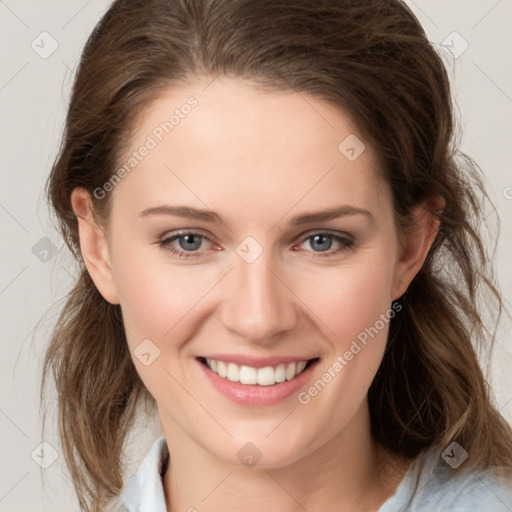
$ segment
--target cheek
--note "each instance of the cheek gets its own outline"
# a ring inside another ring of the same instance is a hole
[[[183,319],[191,312],[215,281],[216,276],[211,270],[207,273],[196,267],[191,267],[162,264],[162,259],[157,257],[148,258],[147,253],[133,251],[130,255],[116,261],[114,277],[119,294],[123,313],[123,318],[130,345],[138,343],[145,338],[160,340],[164,338],[172,339],[172,332],[181,328]]]
[[[336,352],[344,351],[357,336],[375,324],[379,319],[381,314],[385,314],[391,306],[391,292],[392,276],[391,265],[384,259],[376,258],[373,262],[349,267],[334,269],[328,272],[318,273],[316,277],[312,275],[301,287],[299,292],[305,303],[315,314],[318,319],[318,325],[323,325],[326,338],[330,340]]]
[[[369,265],[346,272],[339,272],[338,277],[332,276],[322,293],[309,291],[308,301],[316,305],[315,311],[325,326],[325,338],[330,345],[330,351],[317,375],[317,379],[309,383],[309,387],[302,389],[297,401],[304,407],[306,422],[310,421],[312,430],[319,423],[326,425],[325,436],[334,435],[340,427],[348,423],[365,398],[368,390],[381,362],[386,345],[390,319],[396,315],[390,296],[391,280],[390,266],[386,266],[386,260],[382,259],[379,264]]]
[[[129,348],[137,371],[148,390],[159,403],[181,403],[180,399],[187,404],[187,395],[181,396],[182,391],[171,376],[182,374],[180,351],[193,336],[199,322],[198,315],[201,310],[201,299],[216,280],[198,271],[198,267],[190,269],[183,267],[169,266],[155,260],[151,261],[143,255],[138,256],[135,251],[130,256],[117,263],[115,276],[120,298],[124,324]]]

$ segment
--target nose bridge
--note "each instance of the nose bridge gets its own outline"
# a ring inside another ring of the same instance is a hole
[[[223,321],[225,326],[247,339],[263,341],[268,340],[275,334],[292,328],[296,321],[294,305],[292,301],[292,296],[280,280],[276,277],[277,271],[270,267],[271,263],[269,255],[264,252],[254,261],[248,262],[241,257],[236,257],[234,267],[229,276],[229,287],[224,303]]]

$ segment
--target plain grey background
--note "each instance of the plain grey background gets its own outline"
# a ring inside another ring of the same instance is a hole
[[[0,305],[2,336],[0,415],[0,512],[53,512],[78,510],[59,449],[55,423],[49,423],[45,439],[40,438],[39,391],[41,360],[51,328],[73,277],[73,267],[62,240],[49,219],[42,190],[58,148],[73,72],[86,38],[109,4],[107,0],[0,0],[0,29],[2,64],[0,71],[1,149],[0,225],[1,229]],[[409,0],[432,41],[445,53],[460,114],[461,148],[478,162],[486,174],[489,190],[502,224],[496,256],[498,278],[507,302],[512,300],[512,175],[511,171],[512,95],[512,67],[509,51],[512,46],[512,0]],[[504,322],[498,336],[490,375],[497,405],[507,419],[512,422],[512,346],[509,322]],[[128,472],[134,470],[159,431],[156,423],[140,426]]]

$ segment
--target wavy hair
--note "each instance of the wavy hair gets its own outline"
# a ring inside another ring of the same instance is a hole
[[[447,206],[439,214],[440,230],[423,266],[400,301],[404,311],[391,321],[387,348],[368,395],[373,436],[393,453],[412,458],[435,443],[444,446],[455,440],[471,455],[467,464],[475,468],[512,468],[512,430],[493,404],[477,354],[492,347],[496,325],[486,327],[481,299],[494,306],[498,319],[503,305],[494,283],[490,257],[479,231],[486,196],[478,166],[457,151],[450,88],[445,65],[407,5],[397,0],[115,0],[95,28],[85,45],[75,78],[60,150],[49,176],[46,191],[63,236],[78,265],[80,276],[70,293],[54,328],[44,362],[42,395],[51,378],[57,388],[59,425],[63,452],[83,511],[96,512],[122,488],[124,443],[142,404],[153,400],[138,377],[127,346],[120,306],[108,303],[97,290],[81,258],[76,218],[69,200],[74,187],[83,187],[90,192],[95,215],[102,223],[108,219],[113,193],[100,200],[93,191],[110,180],[143,109],[166,88],[186,84],[198,77],[228,76],[243,79],[258,87],[270,90],[289,90],[312,95],[347,112],[380,157],[384,177],[391,186],[397,226],[406,230],[414,207],[429,198],[441,197]]]

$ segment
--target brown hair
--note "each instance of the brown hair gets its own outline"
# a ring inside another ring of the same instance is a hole
[[[122,488],[122,458],[124,443],[141,403],[153,401],[138,376],[128,350],[120,308],[105,301],[95,287],[81,259],[76,220],[70,202],[71,191],[82,186],[90,192],[95,214],[104,222],[108,217],[112,194],[100,200],[94,194],[115,172],[139,114],[163,89],[201,77],[229,76],[248,80],[257,87],[309,93],[348,112],[382,160],[382,170],[392,189],[398,227],[407,227],[413,207],[428,198],[442,197],[447,205],[439,215],[441,228],[422,268],[400,301],[404,310],[391,321],[387,349],[368,396],[374,437],[396,454],[412,458],[435,443],[444,446],[455,440],[470,454],[469,464],[475,468],[512,467],[512,430],[491,403],[489,389],[477,360],[478,347],[491,347],[494,336],[486,330],[478,299],[482,294],[493,299],[499,314],[502,300],[492,281],[489,258],[477,229],[486,195],[477,168],[470,160],[456,153],[450,89],[445,67],[410,9],[396,0],[116,0],[93,31],[83,51],[72,92],[61,149],[46,186],[65,241],[78,261],[81,277],[71,291],[53,333],[45,360],[42,389],[51,371],[57,386],[61,440],[65,457],[83,510],[96,511]]]

